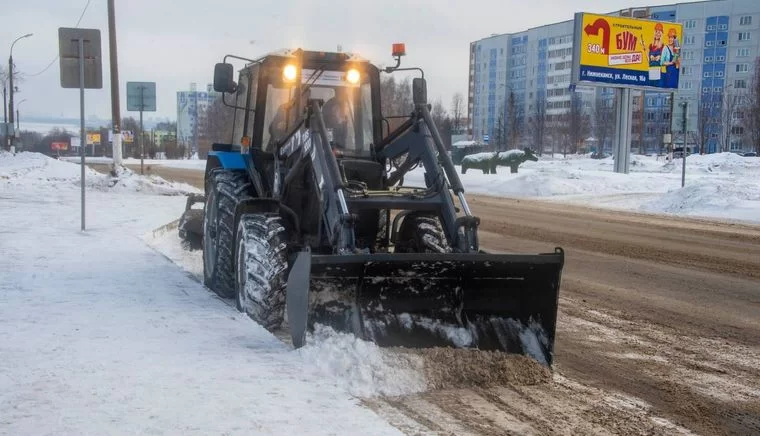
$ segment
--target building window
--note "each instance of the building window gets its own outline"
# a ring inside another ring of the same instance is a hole
[[[707,27],[707,31],[714,31],[716,30],[716,26],[714,25],[708,25]]]
[[[716,56],[716,62],[725,62],[725,56]]]
[[[692,67],[684,66],[682,68],[682,73],[684,76],[688,76],[691,75]]]
[[[734,88],[739,89],[746,89],[747,87],[747,83],[746,79],[738,79],[734,81]]]
[[[740,18],[740,22],[739,24],[744,26],[745,25],[751,25],[752,21],[752,16],[743,16]]]
[[[687,35],[689,36],[685,36],[684,43],[687,45],[691,45],[695,44],[695,35]]]
[[[744,128],[740,126],[733,126],[731,129],[731,134],[736,135],[743,135],[744,133]]]
[[[714,45],[714,41],[705,41],[705,46],[708,47],[712,47]]]
[[[692,51],[687,51],[683,53],[683,59],[686,60],[692,60],[693,58],[694,52]]]
[[[709,72],[704,72],[703,75],[704,78],[708,78],[711,77],[711,73]]]
[[[738,35],[738,41],[746,41],[750,40],[750,32],[739,32]]]
[[[693,89],[693,82],[689,81],[683,81],[682,83],[681,81],[682,89],[688,90]]]
[[[715,87],[714,89],[713,87],[713,92],[718,93],[722,92],[722,88],[720,87]]]
[[[707,63],[711,63],[713,60],[712,56],[707,56],[704,58],[704,62]]]
[[[726,40],[718,40],[716,44],[717,46],[722,47],[726,46],[727,42]]]
[[[748,72],[749,69],[748,64],[737,64],[736,67],[736,72]]]
[[[696,20],[692,19],[693,20],[689,20],[685,21],[684,26],[687,29],[691,29],[696,27]]]
[[[727,24],[720,24],[718,27],[719,30],[723,31],[727,30],[728,26]]]
[[[722,71],[719,71],[715,72],[715,77],[718,77],[719,78],[724,76],[724,73]]]
[[[737,51],[737,57],[748,57],[750,54],[750,49],[746,47],[742,47],[744,48],[738,48]]]
[[[703,87],[702,92],[704,93],[708,93],[710,92],[710,88],[708,87]]]

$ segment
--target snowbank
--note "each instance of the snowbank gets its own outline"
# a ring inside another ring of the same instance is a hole
[[[4,151],[0,156],[0,184],[7,187],[36,186],[41,188],[58,190],[65,189],[77,189],[80,185],[80,175],[81,169],[79,164],[51,158],[39,153],[23,152],[13,155]],[[185,195],[192,192],[201,192],[189,184],[169,182],[157,176],[142,176],[130,170],[126,169],[116,177],[98,172],[86,167],[85,172],[85,185],[88,189],[105,192],[134,193],[169,195]]]
[[[306,345],[298,350],[306,365],[311,368],[316,376],[326,377],[355,396],[368,397],[379,395],[401,395],[424,391],[428,387],[423,374],[423,362],[421,357],[408,354],[403,355],[384,351],[374,343],[361,340],[350,334],[335,332],[332,328],[317,325],[313,333],[308,334]]]
[[[666,161],[664,157],[631,155],[630,174],[613,173],[614,158],[591,159],[590,155],[540,156],[538,162],[525,161],[516,175],[501,167],[497,168],[497,174],[483,174],[475,171],[459,175],[467,192],[484,195],[539,199],[621,210],[760,222],[760,157],[746,158],[733,153],[687,156],[686,187],[681,189],[682,160]],[[415,186],[424,186],[423,168],[418,168],[405,177],[406,183]]]

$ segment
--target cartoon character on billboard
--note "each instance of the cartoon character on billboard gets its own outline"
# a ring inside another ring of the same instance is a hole
[[[665,70],[662,82],[662,86],[668,88],[677,88],[678,84],[678,78],[680,67],[680,44],[678,40],[677,32],[675,28],[670,28],[668,32],[668,44],[663,48],[661,62]]]
[[[661,69],[662,65],[661,61],[664,44],[662,40],[663,30],[663,25],[660,23],[656,23],[655,26],[653,39],[652,43],[648,45],[649,75],[649,86],[658,86],[661,80]],[[642,38],[642,44],[643,42],[643,36]]]

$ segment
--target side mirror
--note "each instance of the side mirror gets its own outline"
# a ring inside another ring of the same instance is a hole
[[[418,105],[423,104],[421,105],[427,104],[427,94],[426,83],[425,79],[421,78],[414,78],[412,82],[413,104]]]
[[[233,68],[232,64],[224,63],[216,63],[214,71],[214,76],[213,87],[216,92],[233,93],[236,91],[236,85],[233,79]]]

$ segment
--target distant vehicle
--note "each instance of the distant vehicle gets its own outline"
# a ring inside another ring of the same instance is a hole
[[[683,147],[675,147],[673,151],[673,158],[682,158],[683,156]],[[688,147],[686,155],[687,157],[692,154],[688,151]]]
[[[743,154],[743,157],[757,157],[757,153],[755,152],[748,152]]]

